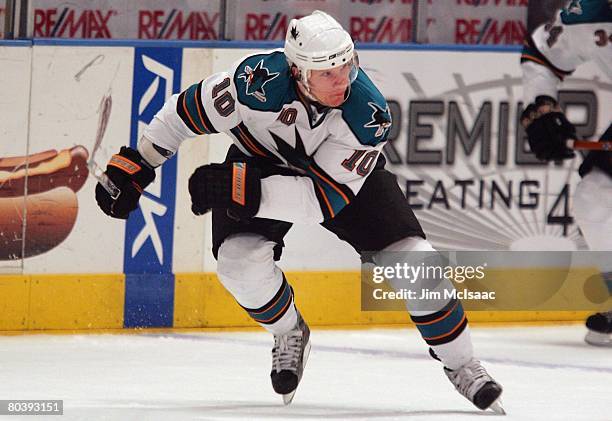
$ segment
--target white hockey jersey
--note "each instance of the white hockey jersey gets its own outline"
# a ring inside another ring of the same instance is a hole
[[[199,135],[223,132],[228,134],[244,154],[269,160],[276,164],[298,170],[303,176],[275,175],[262,179],[262,197],[259,211],[256,216],[298,223],[319,223],[336,215],[353,200],[376,163],[391,126],[391,116],[385,99],[362,69],[352,84],[350,94],[345,103],[336,108],[317,108],[304,98],[296,85],[282,49],[245,56],[235,64],[229,72],[217,73],[170,98],[144,132],[144,136],[154,144],[175,153],[184,139]]]
[[[565,76],[569,75],[581,64],[588,61],[593,61],[599,66],[607,77],[612,81],[612,2],[608,0],[573,0],[558,14],[554,22],[541,25],[526,40],[522,53],[521,60],[523,71],[523,83],[525,104],[530,103],[539,95],[546,95],[556,98],[558,84]]]

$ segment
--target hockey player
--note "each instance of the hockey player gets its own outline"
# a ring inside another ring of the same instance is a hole
[[[573,158],[576,154],[566,146],[567,139],[576,139],[576,128],[567,119],[556,101],[558,84],[582,63],[589,61],[595,62],[612,81],[612,3],[607,0],[573,0],[556,17],[555,21],[538,27],[525,41],[521,61],[525,102],[529,104],[522,115],[521,121],[526,130],[531,148],[539,159],[556,161]],[[578,185],[574,197],[573,212],[590,250],[612,251],[612,153],[608,151],[591,151],[586,156],[578,170],[582,179]],[[591,315],[586,322],[588,330],[585,341],[595,345],[612,345],[612,311]],[[602,275],[612,293],[612,262],[608,260],[602,268]],[[612,137],[612,124],[600,139],[610,141]]]
[[[294,305],[293,290],[276,262],[281,256],[284,237],[293,224],[320,224],[354,247],[355,251],[433,251],[393,175],[384,168],[385,160],[381,152],[392,122],[386,100],[359,66],[351,37],[331,16],[316,10],[310,15],[290,22],[284,49],[248,55],[237,62],[229,71],[215,74],[169,99],[144,132],[136,150],[126,147],[111,158],[105,173],[123,191],[115,201],[100,184],[96,189],[96,198],[103,211],[114,218],[125,218],[137,207],[140,194],[155,178],[154,169],[175,153],[184,139],[198,135],[225,132],[234,140],[224,163],[205,165],[195,171],[189,181],[193,212],[199,216],[212,209],[213,253],[218,262],[217,274],[220,281],[254,320],[274,335],[271,377],[274,390],[290,403],[302,376],[310,348],[310,329]],[[498,400],[502,390],[474,357],[466,319],[460,302],[452,300],[434,311],[422,312],[412,317],[435,356],[444,363],[444,371],[459,392],[481,409],[502,410]]]

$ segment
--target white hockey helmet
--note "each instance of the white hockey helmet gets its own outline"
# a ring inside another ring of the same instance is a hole
[[[288,27],[284,48],[285,54],[290,65],[295,65],[299,71],[299,80],[309,89],[308,84],[309,70],[324,70],[338,67],[351,63],[352,67],[350,75],[350,84],[357,78],[358,62],[351,37],[334,18],[324,12],[317,10],[311,14],[298,19],[292,19]]]

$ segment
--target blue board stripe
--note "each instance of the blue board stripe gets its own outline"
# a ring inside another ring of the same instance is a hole
[[[146,189],[140,200],[139,208],[131,213],[125,226],[124,269],[126,276],[126,287],[124,313],[124,327],[172,327],[174,302],[174,276],[172,267],[174,223],[176,191],[177,160],[175,156],[156,170],[155,187]],[[138,126],[149,123],[171,95],[180,92],[182,57],[182,49],[164,48],[135,48],[134,55],[131,125],[130,138],[124,140],[136,149],[140,134]]]
[[[173,327],[174,302],[174,294],[175,278],[174,274],[126,274],[125,292],[124,325],[125,328],[147,327]]]
[[[283,42],[263,41],[221,41],[199,40],[162,40],[110,39],[76,39],[54,38],[34,38],[31,42],[35,45],[80,46],[108,46],[146,48],[216,48],[239,49],[274,49],[283,47]],[[376,43],[359,43],[355,45],[357,50],[388,50],[411,51],[455,51],[519,53],[523,45],[494,45],[460,44],[430,44],[396,43],[392,44]]]

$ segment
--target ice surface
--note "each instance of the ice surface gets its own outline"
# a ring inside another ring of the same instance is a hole
[[[64,415],[45,419],[70,420],[233,420],[302,420],[317,419],[340,420],[482,420],[496,415],[478,410],[456,392],[444,375],[440,363],[427,356],[427,348],[415,329],[388,329],[335,331],[314,329],[312,333],[312,353],[292,406],[284,407],[280,396],[274,395],[269,378],[272,336],[264,332],[238,332],[59,336],[55,335],[0,336],[0,399],[64,399]],[[583,343],[584,327],[575,326],[494,328],[472,327],[476,353],[488,370],[504,387],[503,402],[508,415],[503,420],[612,420],[612,349],[591,347]],[[38,417],[21,417],[30,421]]]

